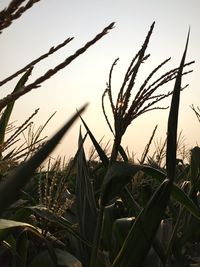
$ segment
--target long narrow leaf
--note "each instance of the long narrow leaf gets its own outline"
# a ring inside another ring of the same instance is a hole
[[[138,267],[142,266],[142,262],[143,262],[152,244],[153,240],[155,236],[160,223],[163,217],[163,213],[166,207],[170,195],[171,187],[170,181],[166,179],[160,186],[149,201],[146,207],[145,207],[137,218],[128,235],[124,243],[113,264],[112,267]]]
[[[76,197],[76,207],[78,220],[79,230],[82,236],[90,242],[92,243],[96,225],[97,212],[93,189],[90,175],[87,163],[83,146],[82,146],[78,155],[77,160],[77,164],[76,187],[75,193]],[[81,259],[84,265],[89,265],[88,260],[90,253],[87,246],[86,248],[83,243],[79,243]],[[80,129],[79,140],[79,148],[82,142],[82,135]]]
[[[38,151],[35,154],[31,159],[26,162],[27,163],[22,164],[7,177],[6,176],[4,180],[5,181],[0,184],[0,214],[10,205],[17,200],[20,193],[20,191],[23,187],[28,181],[35,171],[46,158],[53,150],[64,135],[70,128],[79,116],[85,109],[87,105],[85,105],[79,110],[79,114],[76,113],[44,146]]]
[[[59,217],[49,211],[45,208],[41,206],[31,206],[33,207],[28,207],[28,209],[32,210],[35,214],[54,224],[55,224],[55,226],[59,227],[65,230],[71,234],[76,238],[86,245],[86,246],[91,247],[91,244],[82,236],[77,231],[72,223],[65,218],[60,216]]]
[[[194,216],[199,219],[200,219],[200,210],[192,200],[179,186],[174,183],[172,187],[172,191],[171,194],[174,199],[175,200],[180,204],[189,212]],[[163,172],[154,168],[148,166],[144,166],[140,168],[142,169],[141,170],[152,177],[154,179],[161,183],[166,178],[166,174]]]
[[[128,235],[121,249],[112,266],[113,267],[138,267],[142,266],[142,264],[151,246],[156,234],[157,230],[164,215],[165,210],[167,206],[171,192],[174,178],[175,174],[176,160],[177,124],[178,120],[179,98],[180,97],[181,83],[182,72],[186,55],[187,48],[188,42],[188,37],[183,55],[177,76],[175,83],[174,89],[168,122],[167,150],[167,173],[168,179],[164,180],[156,191],[152,197],[148,202],[146,206],[137,218]]]
[[[109,160],[102,148],[101,148],[99,144],[92,133],[89,128],[85,122],[82,117],[80,117],[88,133],[95,148],[105,168],[106,167],[107,169],[109,162]]]
[[[0,122],[0,143],[1,145],[4,141],[6,129],[7,126],[14,106],[15,101],[11,101],[7,106],[1,117]],[[30,68],[22,77],[17,84],[15,88],[12,93],[19,91],[25,84],[29,77],[32,71],[32,68]]]
[[[7,232],[8,231],[12,230],[16,228],[24,228],[28,229],[41,238],[43,238],[43,237],[38,228],[34,227],[34,226],[27,223],[12,220],[4,219],[0,219],[0,240],[2,241],[4,237],[4,236]]]
[[[190,32],[188,32],[188,35],[185,48],[179,68],[176,79],[173,93],[172,98],[169,116],[168,121],[167,142],[166,161],[167,175],[169,179],[173,181],[174,180],[176,164],[176,157],[177,141],[177,137],[178,117],[179,105],[180,99],[181,83],[183,70],[185,62],[186,54],[189,40],[189,36]]]
[[[122,190],[130,181],[133,177],[138,171],[142,171],[148,175],[149,175],[158,182],[161,183],[166,179],[167,175],[166,173],[152,167],[144,165],[135,165],[125,162],[116,162],[109,170],[105,178],[103,187],[102,200],[103,204],[105,205],[114,198],[119,196]],[[180,204],[190,213],[197,218],[200,219],[200,210],[195,204],[192,200],[179,186],[174,183],[172,187],[172,190],[171,194],[174,199]]]

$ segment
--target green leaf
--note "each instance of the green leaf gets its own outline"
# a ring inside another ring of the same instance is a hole
[[[7,105],[5,110],[2,115],[0,121],[0,144],[3,144],[5,137],[5,133],[9,120],[10,117],[14,106],[15,101],[12,101]],[[22,89],[22,88],[25,84],[31,74],[33,68],[30,68],[22,77],[17,84],[15,88],[12,93],[16,92]]]
[[[97,212],[94,194],[93,190],[92,181],[88,167],[83,146],[80,147],[83,141],[81,131],[80,129],[79,140],[79,145],[80,149],[79,153],[77,157],[77,164],[76,187],[75,191],[76,201],[76,206],[77,216],[80,234],[87,240],[92,243],[96,226],[97,218]],[[90,249],[84,246],[82,242],[79,243],[79,247],[81,258],[80,258],[84,265],[89,265],[88,261],[90,253]]]
[[[97,214],[96,205],[94,197],[94,194],[92,186],[91,179],[87,163],[83,146],[82,147],[78,155],[77,160],[77,165],[76,188],[76,193],[75,191],[76,199],[77,213],[79,221],[80,232],[88,241],[92,242],[94,234],[96,222],[96,218]],[[82,135],[80,130],[79,139],[79,147],[82,142]]]
[[[57,262],[58,266],[69,267],[82,267],[82,265],[80,261],[71,254],[68,252],[57,248],[55,249],[54,250],[57,258]],[[37,255],[33,260],[30,265],[30,267],[55,267],[51,258],[48,251],[46,250]]]
[[[118,196],[121,191],[131,180],[136,173],[140,170],[141,170],[141,166],[139,165],[133,165],[127,162],[116,162],[112,164],[112,165],[109,169],[105,177],[104,182],[102,188],[102,192],[101,203],[104,207],[110,201],[117,196]]]
[[[162,220],[165,209],[168,202],[171,190],[171,183],[166,179],[158,188],[146,206],[142,211],[131,228],[125,241],[120,251],[114,261],[112,267],[138,267],[142,266],[142,262],[143,262],[151,246],[155,236],[161,220]]]
[[[84,125],[84,126],[86,129],[95,148],[105,168],[106,167],[107,169],[109,162],[109,160],[102,148],[101,148],[99,144],[92,133],[89,128],[85,122],[82,117],[80,117]]]
[[[17,227],[23,227],[23,228],[25,227],[33,229],[35,232],[35,230],[38,231],[37,228],[36,228],[33,226],[27,223],[21,222],[10,220],[4,219],[0,219],[0,231],[2,230],[9,229]]]
[[[12,220],[2,219],[0,219],[0,240],[4,240],[2,239],[11,231],[16,228],[25,228],[29,230],[40,237],[41,238],[42,236],[38,228],[37,228],[30,224],[16,221]]]
[[[48,250],[46,250],[36,255],[32,261],[29,266],[32,267],[42,267],[46,266],[51,267],[55,267],[54,263],[49,254]]]
[[[124,216],[123,211],[124,213],[124,207],[122,201],[118,200],[113,203],[113,204],[106,206],[104,210],[103,223],[101,239],[101,244],[102,244],[104,249],[107,251],[111,252],[113,250],[112,247],[112,232],[113,224],[115,221],[115,220]]]
[[[142,264],[151,246],[156,234],[158,228],[162,219],[169,200],[175,174],[176,160],[177,127],[178,121],[179,98],[180,98],[181,83],[182,73],[184,65],[189,37],[189,33],[186,44],[186,45],[176,79],[172,98],[171,105],[168,122],[167,149],[166,163],[167,165],[167,175],[168,179],[164,180],[155,192],[150,200],[137,218],[128,235],[121,249],[112,266],[113,267],[138,267],[142,266]]]
[[[123,162],[116,162],[110,169],[107,174],[104,183],[104,190],[102,194],[102,203],[105,205],[115,197],[119,196],[120,193],[124,186],[130,182],[133,177],[138,171],[142,171],[148,175],[149,175],[154,179],[161,183],[166,179],[166,173],[152,167],[147,166],[143,165],[133,165],[129,163]],[[173,198],[183,206],[186,210],[199,219],[200,219],[200,211],[199,209],[192,200],[179,186],[174,183],[172,187],[172,191],[171,194]]]
[[[193,183],[197,181],[200,176],[200,148],[198,146],[194,147],[191,151],[190,168],[190,178]]]
[[[78,113],[77,113],[51,138],[42,148],[35,153],[33,157],[23,164],[22,164],[17,168],[9,175],[8,175],[0,185],[0,214],[9,206],[18,199],[20,192],[20,191],[23,187],[29,180],[32,175],[33,175],[35,171],[46,158],[53,150],[67,131],[69,130],[72,125],[83,111],[85,110],[86,106],[85,104],[80,110],[78,115]]]
[[[128,162],[128,157],[125,151],[121,145],[119,147],[119,152],[122,157],[123,160]]]
[[[28,248],[28,239],[27,232],[25,231],[23,231],[18,237],[16,241],[17,241],[16,248],[19,256],[20,266],[21,267],[26,267],[27,265]]]
[[[177,137],[178,117],[179,105],[180,99],[181,83],[183,70],[185,62],[186,54],[188,45],[189,37],[189,32],[188,31],[188,35],[186,44],[185,48],[179,68],[175,82],[174,89],[172,97],[170,111],[168,119],[167,141],[166,160],[167,177],[173,182],[175,174],[176,164],[176,159],[177,141]]]
[[[65,230],[71,234],[86,245],[86,246],[91,247],[91,244],[88,243],[86,239],[84,239],[84,237],[79,234],[73,224],[65,218],[60,216],[59,217],[54,214],[46,209],[45,207],[41,206],[35,206],[31,207],[28,207],[28,209],[30,209],[34,212],[39,216],[56,225],[56,227],[59,227]]]
[[[117,254],[121,248],[132,226],[135,220],[135,217],[130,217],[126,218],[122,218],[116,219],[113,225],[112,232],[112,254],[116,257]]]
[[[174,183],[172,187],[172,191],[171,194],[174,199],[178,202],[189,212],[194,216],[199,219],[200,219],[200,210],[195,204],[192,200],[179,186]],[[163,172],[154,168],[148,166],[144,166],[140,169],[144,172],[149,175],[154,179],[155,179],[159,182],[161,182],[166,178],[166,174]]]

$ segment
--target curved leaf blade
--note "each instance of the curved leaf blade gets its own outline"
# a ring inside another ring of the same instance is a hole
[[[123,244],[121,249],[114,261],[112,267],[120,267],[124,266],[129,267],[138,267],[142,266],[142,262],[143,262],[151,246],[155,236],[161,220],[162,220],[165,209],[167,205],[171,190],[172,185],[167,178],[159,187],[151,198],[146,206],[142,211],[131,228],[126,239]]]
[[[200,210],[195,204],[192,200],[179,186],[174,183],[172,187],[172,190],[171,194],[174,199],[178,202],[189,212],[194,216],[200,220]],[[140,169],[144,172],[149,175],[154,179],[155,179],[159,182],[161,182],[166,178],[166,174],[163,172],[154,168],[148,166],[144,166]]]
[[[103,185],[102,186],[102,190],[101,203],[104,207],[110,201],[117,196],[118,196],[121,191],[131,180],[136,173],[140,170],[141,170],[141,166],[139,165],[133,165],[127,162],[116,162],[111,165],[111,166],[107,172],[106,176],[105,176]]]
[[[87,105],[85,105],[79,110],[79,114],[75,114],[45,145],[39,150],[35,153],[35,155],[26,162],[22,164],[15,170],[9,175],[8,175],[0,185],[0,214],[10,205],[17,200],[20,193],[20,191],[27,182],[34,172],[46,158],[53,150],[59,142],[64,135],[70,128],[79,116],[80,112],[81,114],[85,109]]]

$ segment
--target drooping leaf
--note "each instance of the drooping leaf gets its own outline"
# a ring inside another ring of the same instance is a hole
[[[136,173],[140,170],[141,170],[141,166],[139,165],[133,165],[127,162],[114,162],[116,163],[112,164],[107,173],[105,177],[104,182],[102,188],[102,192],[101,203],[104,207],[110,201],[117,196],[118,196],[121,191],[124,187],[124,186],[128,184]]]
[[[20,192],[20,191],[23,187],[28,181],[35,171],[46,158],[53,150],[67,131],[69,130],[72,125],[76,120],[81,113],[85,110],[86,106],[85,104],[80,110],[78,115],[77,112],[48,142],[39,150],[35,153],[35,155],[26,162],[22,164],[17,168],[10,174],[8,175],[0,185],[0,214],[10,205],[18,199]]]
[[[13,230],[15,228],[23,228],[28,229],[40,237],[42,237],[41,233],[40,233],[39,229],[30,224],[22,222],[20,222],[12,220],[4,219],[0,219],[0,240],[4,240],[3,239],[8,232]]]
[[[192,200],[179,186],[174,183],[172,187],[172,191],[171,194],[174,199],[175,200],[180,204],[189,212],[194,216],[199,219],[200,219],[200,210]],[[161,183],[166,177],[166,173],[163,172],[154,168],[148,166],[144,166],[140,169],[144,172],[149,175],[154,179]]]
[[[161,183],[166,179],[167,174],[162,171],[149,166],[143,165],[133,165],[129,163],[123,162],[116,162],[110,169],[107,174],[103,185],[104,189],[102,197],[102,200],[105,205],[107,203],[119,195],[124,186],[128,184],[132,178],[138,171],[142,171],[148,175],[149,175],[158,182]],[[186,209],[186,210],[199,219],[200,219],[200,211],[199,209],[192,200],[179,186],[174,183],[172,187],[172,191],[171,194],[174,199]]]

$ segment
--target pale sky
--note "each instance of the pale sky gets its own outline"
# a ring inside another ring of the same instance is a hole
[[[44,132],[50,136],[81,106],[87,102],[91,103],[83,116],[98,141],[104,136],[104,143],[113,138],[104,119],[101,109],[101,96],[105,88],[110,68],[114,60],[118,57],[120,58],[113,75],[113,89],[117,95],[126,70],[132,58],[140,48],[152,22],[156,22],[153,34],[147,52],[151,54],[150,58],[144,65],[138,76],[138,83],[146,78],[150,71],[167,58],[171,56],[171,60],[164,69],[159,72],[160,76],[165,71],[178,66],[183,52],[189,26],[191,27],[191,33],[187,57],[187,61],[194,60],[196,61],[192,68],[194,72],[183,79],[183,86],[189,82],[190,86],[181,94],[181,101],[179,123],[179,131],[182,131],[188,145],[192,146],[199,144],[200,126],[193,112],[189,106],[193,104],[200,107],[200,48],[200,0],[142,0],[138,1],[130,0],[68,0],[42,0],[0,34],[1,44],[0,54],[1,62],[0,81],[49,50],[50,47],[55,46],[62,42],[68,37],[76,37],[73,41],[54,55],[36,65],[30,81],[45,73],[49,69],[62,62],[65,58],[73,53],[91,39],[105,27],[112,22],[116,22],[115,28],[93,46],[84,54],[79,57],[67,67],[43,84],[41,88],[34,90],[22,97],[16,102],[11,120],[20,125],[36,108],[40,108],[39,114],[35,120],[36,128],[41,124],[55,111],[58,111]],[[140,155],[149,139],[154,127],[158,124],[156,139],[165,138],[167,126],[167,119],[169,110],[159,110],[144,114],[133,122],[124,136],[123,143],[124,147],[128,146],[130,152],[137,153],[136,157]],[[65,137],[55,153],[72,157],[76,151],[80,120]],[[19,77],[1,88],[0,96],[3,97],[11,92]],[[8,5],[9,1],[0,0],[0,8],[3,9]],[[160,105],[166,106],[170,103],[169,99]],[[162,92],[167,91],[169,87],[163,87]],[[92,143],[88,141],[86,146],[90,147]],[[169,89],[173,89],[173,81]]]

